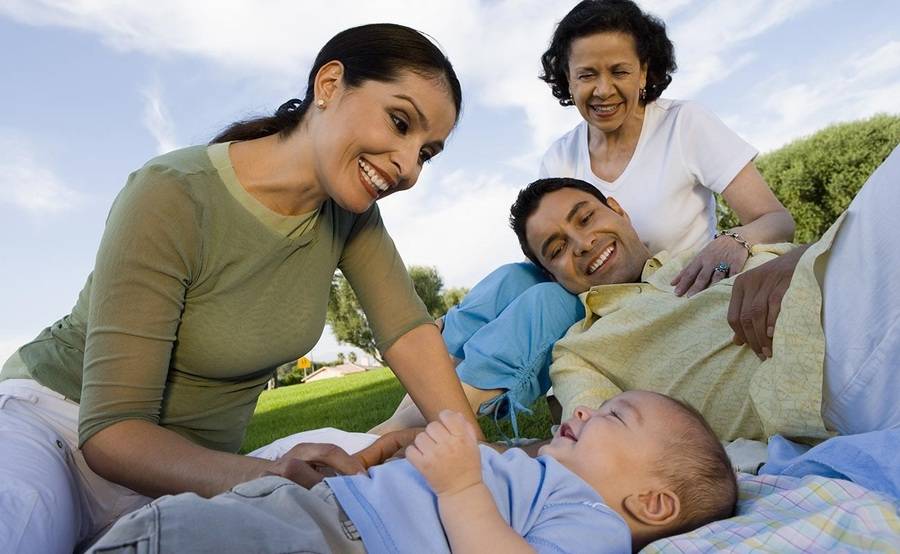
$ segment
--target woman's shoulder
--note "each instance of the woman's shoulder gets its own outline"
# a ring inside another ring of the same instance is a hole
[[[194,145],[164,153],[148,160],[138,171],[144,171],[150,173],[165,173],[189,175],[214,171],[215,169],[209,157],[207,145]]]
[[[648,105],[648,109],[651,110],[662,125],[668,122],[674,125],[690,124],[696,121],[700,120],[704,121],[715,116],[712,112],[701,103],[693,100],[687,100],[660,98]]]
[[[660,98],[648,104],[646,108],[662,119],[672,119],[674,120],[685,117],[689,117],[695,113],[708,111],[697,101],[688,100],[663,98]]]
[[[545,152],[542,159],[542,165],[548,169],[559,166],[560,164],[568,166],[579,157],[579,147],[587,142],[587,124],[583,119],[574,127],[554,141]]]
[[[207,204],[211,193],[208,189],[220,189],[224,192],[224,186],[210,187],[203,184],[214,180],[216,171],[209,158],[206,145],[198,145],[175,150],[152,158],[139,168],[131,173],[125,185],[118,195],[116,204],[135,203],[168,206],[172,209]],[[222,184],[216,179],[217,184]]]

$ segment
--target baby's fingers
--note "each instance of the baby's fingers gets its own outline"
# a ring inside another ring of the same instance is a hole
[[[477,436],[476,432],[471,423],[464,418],[459,412],[448,410],[444,410],[438,415],[441,421],[450,434],[460,436],[467,436],[476,441]]]

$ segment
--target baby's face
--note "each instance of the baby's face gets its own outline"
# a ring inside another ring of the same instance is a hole
[[[670,420],[675,410],[670,401],[661,395],[644,391],[628,391],[607,401],[598,409],[578,407],[571,418],[563,422],[550,444],[543,447],[539,453],[551,456],[593,486],[606,498],[604,491],[614,485],[622,490],[643,488],[647,472],[641,470],[653,467],[659,460],[662,450],[661,446]]]

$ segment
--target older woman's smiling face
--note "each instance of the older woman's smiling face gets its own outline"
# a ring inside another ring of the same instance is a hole
[[[440,152],[456,121],[457,116],[451,95],[443,78],[428,77],[407,71],[391,82],[367,81],[358,87],[348,88],[338,85],[322,111],[315,146],[318,179],[326,193],[342,207],[356,213],[362,213],[375,201],[395,192],[409,189],[415,184],[425,163]]]
[[[643,111],[640,99],[640,89],[646,86],[646,65],[640,62],[633,37],[629,34],[620,32],[601,32],[576,39],[572,42],[568,58],[568,75],[570,91],[575,105],[589,125],[604,133],[616,133],[628,119]]]

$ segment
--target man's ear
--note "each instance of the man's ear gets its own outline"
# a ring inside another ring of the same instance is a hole
[[[340,61],[334,60],[323,65],[316,74],[314,82],[315,100],[317,102],[321,100],[327,103],[334,99],[335,95],[343,86],[343,75],[344,69],[343,65]]]
[[[621,216],[630,221],[630,219],[628,215],[618,202],[611,196],[606,197],[608,207],[617,214]]]
[[[648,526],[664,526],[672,524],[680,517],[681,510],[679,497],[669,489],[649,490],[630,495],[624,499],[623,504],[626,512],[636,520]]]

